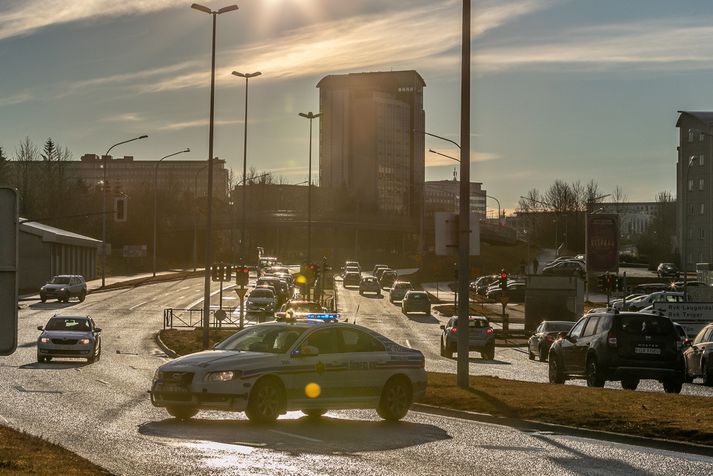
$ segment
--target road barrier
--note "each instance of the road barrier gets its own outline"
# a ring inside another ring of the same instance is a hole
[[[163,329],[184,328],[198,328],[203,326],[203,309],[192,309],[166,308],[163,312]],[[210,309],[209,323],[209,327],[214,328],[240,328],[240,320],[239,313],[234,314],[237,308],[225,307],[222,314],[220,309]],[[247,313],[245,317],[245,324],[250,325],[266,322],[273,319],[271,315],[267,313]]]

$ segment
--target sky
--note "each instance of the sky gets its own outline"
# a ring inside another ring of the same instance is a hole
[[[631,201],[653,201],[658,191],[674,191],[678,110],[713,110],[713,2],[706,0],[473,0],[472,43],[471,180],[477,181],[506,208],[516,208],[519,197],[534,187],[544,191],[555,179],[587,182],[594,179],[605,194],[621,186]],[[25,136],[41,145],[49,136],[79,159],[85,153],[103,154],[113,143],[147,133],[150,138],[115,148],[112,155],[133,155],[136,160],[154,160],[190,146],[191,153],[176,157],[199,160],[208,158],[211,16],[190,8],[189,0],[0,0],[0,145],[11,158]],[[214,155],[225,159],[238,176],[242,168],[245,82],[230,72],[263,72],[249,81],[248,166],[283,177],[289,183],[303,182],[307,175],[309,124],[298,113],[319,110],[317,82],[328,74],[416,69],[425,80],[424,101],[427,131],[459,141],[461,0],[249,0],[238,3],[239,10],[218,16],[217,36]],[[454,161],[426,152],[426,180],[452,179]],[[427,137],[426,146],[448,155],[458,155],[452,144]],[[204,0],[200,3],[216,10],[235,0]],[[314,176],[318,175],[318,136],[314,132]]]

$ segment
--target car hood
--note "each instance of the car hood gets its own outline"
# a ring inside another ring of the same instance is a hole
[[[58,289],[67,288],[70,286],[67,284],[45,284],[42,288],[42,289],[49,290],[53,290]]]
[[[199,367],[204,368],[219,367],[224,368],[226,365],[238,367],[254,365],[257,361],[263,361],[267,358],[280,356],[284,354],[275,354],[256,352],[237,351],[215,350],[208,350],[180,357],[161,366],[161,371],[184,370],[191,367]]]
[[[92,337],[92,333],[88,331],[48,331],[46,330],[42,332],[41,337],[55,338],[58,339],[78,339]]]
[[[266,304],[264,303],[274,303],[275,299],[273,298],[254,297],[256,298],[249,298],[248,297],[247,302]]]

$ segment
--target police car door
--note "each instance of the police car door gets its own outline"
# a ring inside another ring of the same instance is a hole
[[[342,342],[342,354],[348,365],[347,377],[343,383],[345,394],[343,398],[353,404],[370,405],[378,400],[384,385],[393,371],[388,368],[390,360],[384,345],[372,336],[356,328],[340,327]]]
[[[308,334],[298,346],[292,357],[298,360],[295,365],[300,369],[291,372],[288,378],[288,397],[293,405],[303,409],[316,408],[328,408],[328,403],[341,394],[347,363],[340,350],[338,329],[327,324]],[[301,349],[310,346],[318,349],[318,355],[294,357],[301,354]]]

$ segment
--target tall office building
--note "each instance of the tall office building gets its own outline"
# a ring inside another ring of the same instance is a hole
[[[425,121],[423,98],[424,79],[415,71],[356,73],[326,76],[316,85],[320,90],[320,147],[319,168],[320,186],[341,191],[357,212],[410,218],[415,227],[422,221],[425,168],[423,133]]]
[[[713,216],[711,208],[713,204],[712,184],[713,164],[713,112],[679,111],[680,115],[676,124],[679,129],[679,139],[677,173],[677,235],[681,257],[681,263],[685,263],[688,270],[693,271],[697,262],[713,263]],[[685,262],[683,255],[685,247]]]

